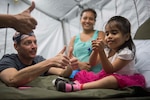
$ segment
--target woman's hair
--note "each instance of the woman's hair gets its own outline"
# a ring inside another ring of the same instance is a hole
[[[95,17],[94,17],[96,21],[97,14],[95,10],[91,8],[86,8],[88,9],[84,9],[81,13],[80,17],[82,17],[83,13],[86,12],[92,12],[93,13]]]
[[[131,50],[132,50],[135,55],[135,50],[136,52],[135,47],[135,46],[131,36],[131,25],[128,19],[125,18],[121,16],[115,16],[111,18],[110,18],[108,22],[107,21],[107,25],[111,26],[109,27],[114,27],[114,26],[118,28],[122,33],[122,34],[126,35],[124,34],[129,34],[130,35],[129,40],[125,42],[125,43],[120,46],[119,50],[124,48],[127,47]]]

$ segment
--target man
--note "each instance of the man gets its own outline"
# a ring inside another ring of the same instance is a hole
[[[69,57],[64,55],[63,53],[65,52],[66,47],[65,47],[54,57],[46,60],[41,56],[36,56],[37,48],[37,41],[35,36],[33,32],[32,32],[28,34],[22,34],[18,32],[15,32],[17,33],[13,36],[14,46],[14,47],[18,53],[19,54],[10,54],[4,55],[0,61],[0,78],[6,85],[15,87],[22,86],[30,82],[37,77],[41,75],[45,75],[52,74],[60,75],[62,71],[58,72],[60,71],[56,71],[56,73],[52,72],[53,70],[58,68],[60,70],[60,69],[64,70],[65,68],[65,66],[76,66],[77,62],[77,59],[69,59]],[[71,50],[70,52],[72,52]],[[52,71],[51,69],[52,67]]]
[[[33,31],[33,28],[34,30],[37,24],[37,22],[32,16],[31,18],[30,14],[35,7],[35,3],[33,2],[32,1],[32,5],[27,9],[21,13],[14,15],[0,14],[0,28],[12,28],[19,32],[24,33],[28,33],[32,31]]]

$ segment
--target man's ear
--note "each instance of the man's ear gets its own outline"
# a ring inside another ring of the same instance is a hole
[[[18,47],[17,43],[14,43],[14,47],[17,51]]]

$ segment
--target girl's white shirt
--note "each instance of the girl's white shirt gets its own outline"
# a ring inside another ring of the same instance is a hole
[[[109,57],[109,61],[112,63],[118,58],[124,60],[131,60],[125,67],[123,64],[124,67],[118,71],[114,73],[119,74],[128,75],[132,75],[136,73],[138,73],[135,67],[135,57],[133,53],[130,49],[126,47],[127,48],[122,49],[117,52],[111,57]],[[110,51],[110,49],[109,48],[105,48],[104,50],[106,54],[107,58]]]

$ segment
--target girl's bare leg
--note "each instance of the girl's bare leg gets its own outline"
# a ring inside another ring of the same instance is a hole
[[[118,84],[117,79],[113,76],[108,76],[106,77],[105,77],[101,79],[96,81],[90,82],[83,84],[82,90],[83,89],[94,89],[103,88],[110,89],[110,88],[114,89],[118,88]]]

